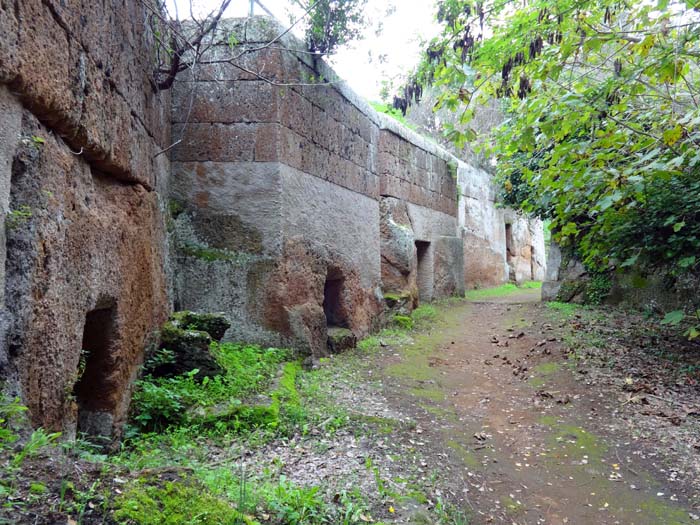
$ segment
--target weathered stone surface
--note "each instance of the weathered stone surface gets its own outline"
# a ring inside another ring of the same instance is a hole
[[[319,304],[312,302],[306,302],[306,303],[293,305],[285,308],[286,317],[286,321],[288,325],[289,335],[295,343],[295,347],[315,359],[328,355],[327,321],[323,309]]]
[[[555,301],[562,283],[559,280],[559,273],[562,262],[562,256],[560,248],[555,242],[550,243],[547,259],[546,272],[545,279],[542,284],[541,295],[543,301]]]
[[[435,297],[443,298],[453,296],[463,296],[465,292],[464,283],[464,257],[463,243],[461,238],[449,236],[441,236],[435,240],[434,274],[434,280],[433,293]]]
[[[278,109],[278,89],[269,83],[259,80],[254,81],[194,82],[183,82],[174,90],[172,115],[174,124],[184,122],[187,117],[187,122],[204,123],[221,123],[225,124],[240,123],[270,123],[279,122]]]
[[[357,338],[348,328],[335,327],[331,327],[327,329],[328,335],[328,348],[330,353],[335,354],[355,348],[357,342]]]
[[[323,181],[283,165],[280,169],[280,177],[282,233],[287,239],[301,235],[314,243],[327,249],[338,259],[340,265],[352,269],[357,276],[363,289],[371,290],[378,285],[380,278],[379,243],[379,205],[377,201],[327,181]]]
[[[174,162],[170,196],[188,211],[193,210],[190,218],[186,213],[177,219],[176,238],[195,236],[197,239],[185,239],[199,242],[210,243],[214,246],[226,246],[235,251],[260,251],[267,254],[280,253],[282,240],[282,220],[280,211],[283,201],[280,168],[278,164],[257,162],[249,163]],[[238,224],[236,228],[205,228],[203,221],[216,222],[216,217],[229,217],[229,225]],[[204,311],[216,311],[219,309],[188,306],[183,307]],[[258,244],[261,250],[250,250],[244,247]]]
[[[413,308],[419,301],[429,301],[435,298],[440,298],[464,294],[464,268],[462,239],[452,235],[456,230],[456,219],[438,211],[420,206],[392,197],[383,197],[381,203],[381,236],[382,280],[385,293],[390,295],[409,296],[413,298]]]
[[[107,436],[118,432],[125,419],[132,383],[152,334],[162,323],[169,309],[165,231],[160,196],[150,190],[166,188],[170,165],[167,156],[155,156],[170,140],[170,94],[152,89],[153,39],[146,5],[136,0],[109,3],[90,1],[75,3],[52,0],[0,1],[0,215],[5,219],[9,201],[8,239],[0,244],[8,249],[7,264],[2,253],[0,263],[8,272],[0,280],[6,293],[7,311],[0,309],[0,325],[9,325],[6,344],[4,331],[0,328],[3,381],[12,394],[22,394],[34,425],[73,434],[78,429]],[[79,377],[79,362],[85,361],[85,372]]]
[[[380,176],[380,195],[399,198],[420,206],[429,208],[450,215],[456,215],[457,204],[456,200],[457,186],[456,159],[452,162],[423,149],[412,143],[406,138],[395,133],[391,130],[381,129],[377,146],[377,169]]]
[[[98,2],[89,2],[80,8],[52,0],[27,0],[15,3],[15,8],[0,9],[0,28],[4,29],[2,50],[0,54],[0,83],[8,83],[25,106],[49,128],[57,132],[74,151],[79,151],[100,171],[123,180],[136,181],[147,187],[155,186],[155,170],[154,153],[169,144],[168,92],[155,92],[148,82],[153,70],[151,47],[153,42],[146,9],[141,3],[134,0],[106,6]]]
[[[44,428],[72,433],[79,418],[87,425],[79,429],[102,428],[104,421],[112,420],[112,432],[118,432],[126,417],[131,386],[152,333],[161,325],[168,312],[167,287],[163,270],[165,234],[156,195],[139,185],[119,183],[93,169],[43,126],[29,113],[25,111],[20,139],[13,162],[11,198],[11,209],[26,209],[28,214],[8,230],[7,305],[14,317],[8,340],[9,349],[23,399],[28,406],[33,424]],[[81,349],[86,363],[85,372],[78,378]]]
[[[405,292],[400,294],[389,292],[384,293],[385,313],[386,319],[392,319],[397,315],[407,316],[418,306],[418,293],[416,289],[413,293],[409,293]]]
[[[354,267],[348,267],[336,253],[301,237],[296,237],[287,241],[283,257],[279,261],[265,284],[265,294],[261,299],[264,306],[262,323],[268,328],[278,332],[294,341],[295,346],[317,358],[327,355],[327,327],[334,325],[351,330],[357,338],[362,338],[377,326],[379,304],[370,290],[364,289]]]
[[[381,201],[381,221],[380,226],[381,238],[382,282],[385,293],[414,296],[417,300],[415,246],[415,239],[408,214],[406,203],[393,197],[384,197]]]
[[[466,289],[494,287],[504,283],[507,279],[507,268],[505,260],[505,254],[501,251],[497,251],[489,241],[465,230],[462,235],[463,243],[465,271],[464,272]]]
[[[10,203],[11,171],[15,150],[19,142],[22,118],[22,107],[18,100],[9,91],[5,86],[0,85],[0,283],[5,283],[6,240],[5,233],[5,224],[9,209]],[[4,286],[0,286],[0,308],[4,308],[4,301],[5,291]],[[14,220],[11,215],[10,220]]]
[[[578,259],[570,255],[563,256],[561,249],[556,243],[552,242],[549,248],[547,263],[546,279],[543,283],[541,296],[543,301],[583,302],[585,298],[587,271]]]
[[[175,137],[181,137],[182,142],[173,149],[173,160],[185,162],[236,162],[240,161],[273,162],[278,160],[278,150],[280,126],[273,123],[240,123],[230,124],[208,123],[190,123],[186,125],[175,124],[173,131]]]
[[[185,310],[185,311],[176,312],[171,315],[170,322],[179,329],[200,331],[205,332],[215,341],[221,341],[231,324],[223,313],[199,313]]]
[[[211,377],[222,374],[223,370],[209,349],[213,339],[209,332],[194,327],[200,325],[204,319],[200,316],[187,311],[175,313],[163,327],[160,336],[160,347],[172,352],[172,360],[157,365],[149,372],[155,377],[168,377],[184,374],[198,369],[197,378]],[[210,318],[204,323],[217,331],[222,328],[216,322],[212,325]],[[187,321],[195,321],[194,326],[184,323]]]

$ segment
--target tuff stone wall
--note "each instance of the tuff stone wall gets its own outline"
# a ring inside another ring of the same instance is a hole
[[[448,154],[376,113],[344,86],[322,62],[315,62],[292,37],[275,40],[284,28],[264,18],[227,21],[222,27],[221,44],[213,48],[204,63],[230,56],[229,34],[240,44],[233,54],[244,53],[247,72],[225,63],[207,66],[176,83],[173,105],[174,136],[183,140],[173,151],[173,199],[181,212],[175,220],[176,301],[179,308],[224,310],[234,321],[227,338],[291,345],[317,356],[327,353],[327,327],[338,325],[350,329],[358,339],[382,324],[383,293],[404,294],[416,305],[419,296],[417,281],[419,266],[416,242],[425,242],[427,252],[421,272],[427,278],[422,301],[462,291],[461,241],[457,232],[456,180],[450,174]],[[403,208],[407,224],[394,233],[384,210],[393,199]]]
[[[329,334],[353,332],[347,340],[364,337],[390,319],[394,312],[409,310],[421,302],[463,293],[464,287],[532,278],[539,272],[539,226],[496,208],[487,173],[477,172],[431,142],[373,110],[342,83],[326,65],[309,54],[277,24],[261,18],[223,22],[207,57],[177,79],[172,95],[153,86],[153,39],[149,12],[140,0],[106,3],[87,0],[77,6],[56,0],[0,2],[0,231],[7,236],[0,243],[0,372],[7,395],[21,395],[34,425],[71,434],[78,430],[101,435],[118,435],[127,413],[131,389],[147,346],[156,342],[157,331],[173,308],[224,312],[232,324],[226,338],[294,347],[316,358],[343,345],[329,343]],[[237,42],[238,65],[230,64],[231,42]],[[506,242],[506,222],[512,238]]]
[[[459,204],[459,218],[463,239],[466,288],[479,288],[498,285],[509,281],[520,283],[530,280],[543,281],[546,266],[545,247],[542,222],[519,214],[512,210],[498,206],[491,176],[485,171],[460,161],[458,169],[458,179],[462,194]]]
[[[1,315],[0,368],[8,395],[19,395],[27,405],[34,425],[71,434],[78,430],[105,435],[118,431],[126,416],[132,384],[142,359],[144,348],[169,311],[165,227],[158,193],[166,194],[169,165],[168,156],[155,154],[169,144],[169,96],[152,89],[152,40],[146,8],[137,0],[106,4],[94,0],[79,5],[51,0],[24,0],[20,2],[0,2],[0,184],[0,230],[8,233],[0,257],[4,298]]]

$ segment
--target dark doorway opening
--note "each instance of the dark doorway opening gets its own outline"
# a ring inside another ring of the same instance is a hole
[[[325,314],[327,326],[332,328],[332,326],[346,328],[348,327],[347,316],[344,308],[342,299],[345,285],[345,281],[340,271],[329,267],[324,286],[324,292],[323,309]]]
[[[116,365],[115,353],[116,335],[116,307],[112,306],[93,310],[87,313],[83,333],[78,377],[74,389],[74,393],[78,407],[78,431],[93,436],[110,436],[112,428],[112,412],[115,407],[115,386],[113,376]]]
[[[513,256],[512,250],[513,250],[512,228],[512,224],[505,224],[505,232],[506,250],[508,258]]]
[[[514,250],[513,234],[512,229],[512,224],[506,222],[505,227],[506,258],[506,262],[508,266],[509,276],[509,281],[514,281],[516,276],[515,275],[515,271],[513,266]]]
[[[415,241],[417,260],[417,281],[419,301],[430,301],[432,298],[432,266],[430,263],[430,243],[425,241]]]

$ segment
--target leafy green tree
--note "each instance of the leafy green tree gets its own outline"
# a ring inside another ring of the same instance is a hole
[[[439,3],[438,18],[445,24],[443,34],[431,42],[418,73],[421,81],[441,89],[438,106],[461,112],[460,125],[449,126],[445,132],[457,145],[473,141],[476,134],[467,127],[476,107],[495,98],[500,100],[506,119],[491,132],[488,151],[496,160],[496,169],[506,203],[551,220],[554,239],[562,245],[574,246],[591,269],[607,269],[612,264],[649,269],[663,266],[675,273],[697,270],[700,262],[700,48],[700,14],[697,0],[560,0],[492,1],[444,0]]]
[[[358,38],[366,24],[365,11],[367,0],[311,0],[307,2],[299,0],[296,2],[309,13],[306,23],[306,39],[310,51],[323,55],[331,54],[344,44]]]

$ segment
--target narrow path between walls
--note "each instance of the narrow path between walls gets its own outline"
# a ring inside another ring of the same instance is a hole
[[[64,442],[40,429],[25,438],[11,435],[12,426],[0,426],[13,439],[0,443],[0,523],[26,524],[239,525],[348,525],[379,524],[446,525],[514,524],[521,525],[694,525],[700,520],[700,350],[635,313],[539,302],[539,289],[508,285],[498,289],[470,291],[465,298],[423,306],[352,350],[321,360],[317,369],[303,370],[300,357],[287,350],[224,343],[215,349],[222,375],[198,382],[193,371],[169,379],[144,376],[135,386],[137,393],[127,438],[109,455],[86,440]],[[0,416],[18,412],[18,405],[0,404]]]

